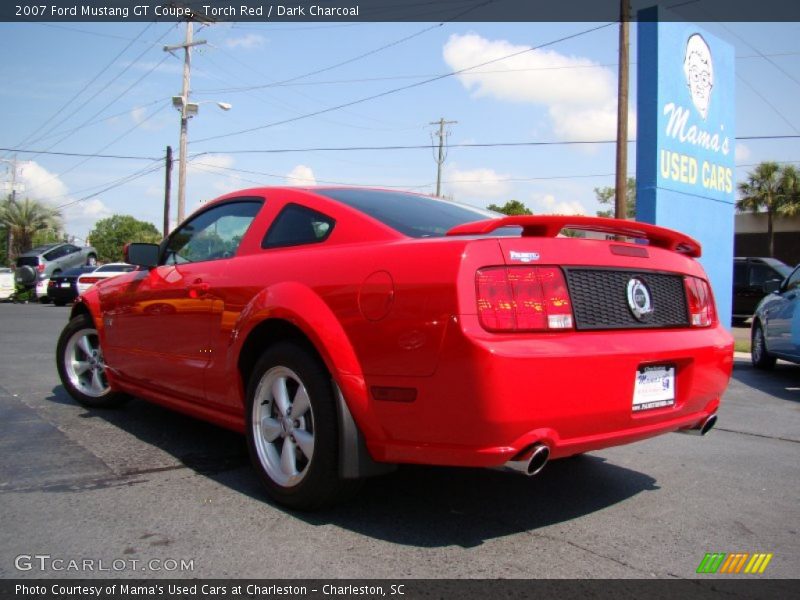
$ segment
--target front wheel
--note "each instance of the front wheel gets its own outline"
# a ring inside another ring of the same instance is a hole
[[[251,459],[270,496],[278,502],[292,509],[313,510],[339,501],[355,490],[359,482],[340,479],[338,469],[338,424],[332,382],[323,364],[302,347],[292,343],[279,343],[266,350],[255,366],[248,386],[247,437]]]
[[[58,372],[63,385],[70,395],[81,404],[93,408],[104,408],[116,406],[127,400],[127,395],[111,390],[105,373],[106,369],[97,331],[89,315],[78,315],[69,322],[62,332],[57,344],[56,359]]]
[[[776,357],[768,353],[765,340],[763,329],[760,323],[756,321],[753,325],[751,343],[751,360],[754,367],[766,370],[772,369],[776,363]]]

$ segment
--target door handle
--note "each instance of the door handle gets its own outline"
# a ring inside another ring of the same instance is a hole
[[[210,288],[210,284],[204,282],[200,279],[196,279],[194,282],[188,285],[188,292],[190,298],[198,298],[204,296],[209,292]]]

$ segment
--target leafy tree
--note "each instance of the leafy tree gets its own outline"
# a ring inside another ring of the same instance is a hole
[[[35,237],[47,231],[51,231],[57,238],[61,235],[62,226],[61,221],[61,215],[58,210],[39,201],[27,198],[20,201],[5,200],[0,203],[0,221],[4,226],[6,233],[10,228],[13,238],[12,257],[6,257],[12,260],[18,255],[32,248]]]
[[[144,242],[157,243],[162,239],[159,231],[152,223],[140,221],[129,215],[114,215],[108,218],[98,221],[89,235],[89,242],[96,248],[98,255],[98,260],[104,262],[113,262],[123,260],[123,249],[126,244],[132,242]]]
[[[521,201],[511,199],[502,206],[491,204],[486,208],[492,211],[501,213],[509,216],[522,215],[533,215],[532,211],[525,206]]]
[[[769,247],[769,256],[774,257],[774,218],[780,214],[797,214],[800,209],[798,205],[798,174],[796,169],[790,165],[780,166],[775,162],[767,161],[759,164],[749,173],[746,180],[737,185],[740,197],[736,204],[737,211],[745,212],[749,211],[755,214],[765,212],[767,216],[767,232]]]
[[[597,216],[606,217],[615,217],[616,190],[614,186],[599,188],[594,188],[594,192],[599,203],[605,205],[611,205],[611,209],[597,212]],[[630,176],[627,180],[626,201],[626,213],[628,218],[636,218],[636,179]]]
[[[785,165],[782,169],[781,183],[784,194],[784,201],[779,208],[779,212],[784,216],[792,217],[800,214],[800,172],[792,165]]]

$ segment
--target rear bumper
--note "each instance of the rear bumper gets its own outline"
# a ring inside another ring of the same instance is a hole
[[[379,461],[486,467],[501,465],[535,442],[549,445],[553,458],[629,443],[680,429],[691,429],[717,410],[733,366],[733,339],[721,326],[710,329],[557,333],[534,335],[495,335],[484,332],[473,316],[463,316],[449,324],[436,374],[423,378],[369,378],[367,385],[414,387],[417,391],[417,401],[406,403],[371,400],[371,405],[386,438],[367,443],[374,458]],[[635,378],[640,365],[668,364],[676,367],[676,400],[673,406],[633,413],[632,406]]]

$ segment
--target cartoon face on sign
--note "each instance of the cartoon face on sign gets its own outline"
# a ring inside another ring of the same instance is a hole
[[[684,72],[694,105],[704,120],[707,118],[708,111],[714,79],[711,51],[703,37],[699,34],[692,34],[687,41],[684,63]]]

